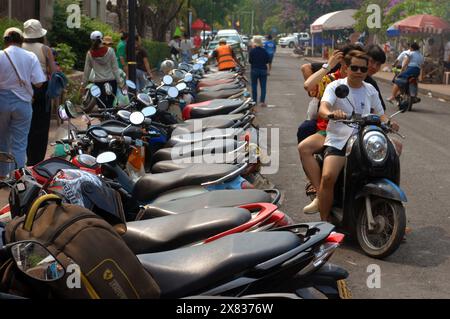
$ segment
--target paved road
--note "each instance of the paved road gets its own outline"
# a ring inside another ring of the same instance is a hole
[[[409,200],[406,206],[408,224],[412,231],[396,253],[383,261],[375,260],[365,256],[353,244],[345,244],[331,260],[350,271],[349,284],[355,298],[450,298],[450,204],[448,200],[450,193],[450,127],[448,123],[450,116],[450,104],[422,96],[423,102],[415,105],[414,112],[398,115],[397,120],[401,126],[401,132],[408,137],[404,142],[404,150],[401,158],[402,178],[402,186]],[[278,173],[269,177],[284,193],[283,209],[297,221],[309,221],[318,220],[318,216],[306,216],[301,211],[302,207],[309,202],[304,194],[305,176],[300,167],[296,146],[296,136],[297,124],[304,120],[309,99],[302,86],[303,80],[298,67],[305,62],[291,55],[289,50],[280,49],[274,61],[272,73],[269,78],[268,103],[271,107],[260,110],[259,121],[263,126],[280,128],[280,169]],[[367,268],[369,264],[378,264],[381,268],[381,289],[369,289],[366,284],[368,275]],[[390,94],[390,87],[385,84],[379,84],[385,98]],[[388,105],[388,113],[392,114],[396,110]]]

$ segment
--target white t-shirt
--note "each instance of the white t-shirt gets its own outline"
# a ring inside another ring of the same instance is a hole
[[[348,86],[347,78],[334,81],[327,85],[321,101],[330,103],[332,111],[340,109],[350,116],[354,111],[364,116],[370,115],[371,109],[374,109],[374,113],[380,115],[385,114],[377,91],[370,83],[363,82],[363,87],[356,89],[349,87],[350,91],[348,96],[348,100],[339,98],[335,95],[335,89],[340,85],[344,84]],[[355,130],[353,128],[341,123],[330,120],[328,124],[326,139],[324,145],[334,147],[340,150],[345,146],[348,140],[353,134]]]
[[[35,54],[25,50],[16,46],[11,46],[6,49],[6,51],[14,64],[21,79],[21,80],[25,82],[25,86],[21,88],[19,80],[13,67],[9,61],[6,55],[3,51],[0,51],[0,90],[10,90],[18,97],[22,100],[28,102],[32,102],[33,92],[32,84],[36,84],[44,82],[47,80],[39,61]]]
[[[411,51],[406,55],[409,56],[409,62],[408,66],[411,67],[416,67],[420,68],[423,64],[424,63],[424,59],[422,55],[419,51]]]
[[[182,52],[190,52],[194,47],[191,40],[187,40],[183,39],[180,43],[180,48]]]
[[[450,62],[450,41],[448,41],[445,46],[444,57],[444,62]]]
[[[406,50],[400,53],[400,54],[397,58],[397,59],[401,66],[403,62],[403,61],[406,57],[411,51],[409,50],[410,49]]]

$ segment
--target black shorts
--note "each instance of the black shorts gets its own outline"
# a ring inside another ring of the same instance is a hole
[[[324,154],[324,158],[326,158],[328,156],[336,156],[345,157],[346,149],[345,145],[342,150],[340,150],[336,148],[331,146],[327,146],[325,149]]]

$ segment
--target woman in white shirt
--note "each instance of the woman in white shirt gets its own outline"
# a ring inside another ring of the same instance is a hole
[[[22,31],[16,28],[8,28],[3,35],[6,49],[0,52],[0,151],[5,152],[11,152],[14,156],[19,167],[24,167],[26,162],[26,152],[28,140],[28,136],[32,117],[32,107],[31,103],[33,96],[33,89],[32,84],[36,87],[41,87],[46,78],[36,55],[21,48],[23,41],[23,36]],[[0,163],[0,179],[4,179],[13,167],[11,165]]]

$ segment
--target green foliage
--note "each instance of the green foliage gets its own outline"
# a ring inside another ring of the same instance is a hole
[[[90,35],[93,31],[98,30],[102,32],[104,36],[111,35],[116,44],[120,38],[119,33],[114,33],[110,26],[101,22],[82,15],[81,22],[81,29],[74,28],[72,29],[68,28],[67,23],[68,14],[66,11],[67,5],[79,2],[75,0],[56,0],[54,6],[54,13],[52,23],[52,30],[48,33],[48,38],[51,44],[54,45],[58,43],[64,43],[69,44],[73,47],[73,52],[76,56],[75,69],[82,70],[84,66],[85,56],[91,45]]]
[[[67,74],[71,73],[75,64],[77,57],[75,53],[73,52],[72,47],[64,43],[58,43],[58,44],[55,48],[55,49],[57,53],[57,62],[61,68],[64,73]]]
[[[170,50],[167,44],[167,43],[151,41],[149,40],[143,40],[142,43],[148,54],[149,60],[149,62],[152,68],[159,68],[161,62],[170,57]]]
[[[11,27],[18,27],[19,29],[23,29],[23,25],[20,21],[14,20],[15,19],[10,20],[7,18],[0,18],[0,48],[3,48],[4,46],[3,35],[6,30],[7,29]]]

